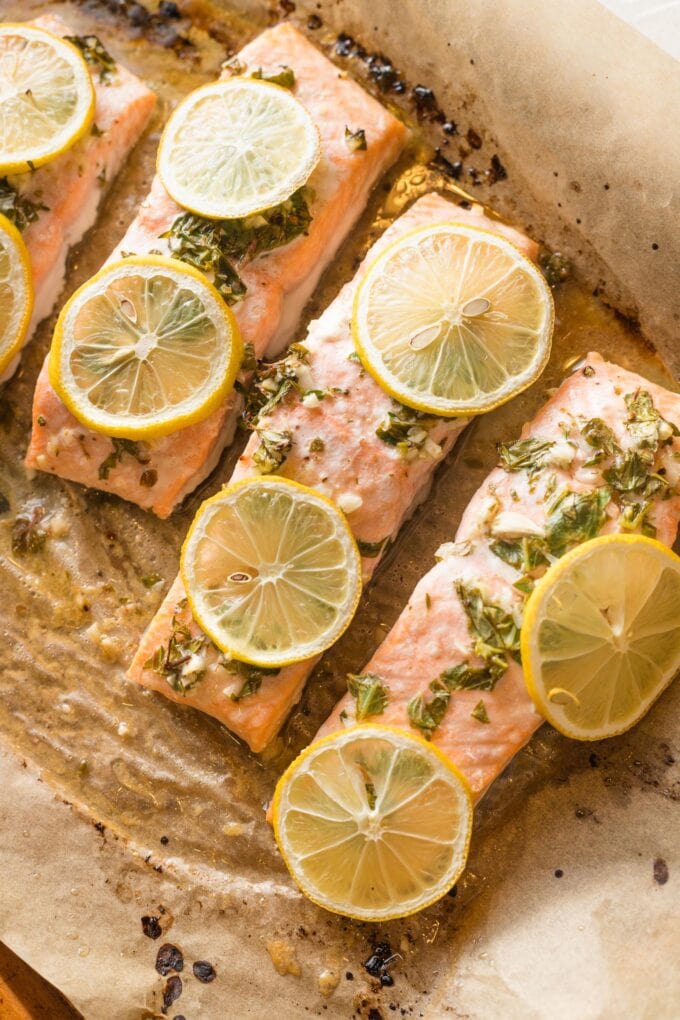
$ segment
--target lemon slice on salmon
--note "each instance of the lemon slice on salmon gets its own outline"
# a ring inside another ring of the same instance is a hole
[[[380,386],[401,403],[423,412],[445,416],[480,414],[500,405],[531,384],[542,371],[549,357],[553,325],[553,302],[549,288],[538,268],[504,237],[485,230],[456,223],[445,223],[409,232],[381,253],[365,274],[355,296],[352,323],[354,341],[361,360]]]
[[[361,592],[361,563],[359,551],[343,515],[328,499],[311,489],[279,476],[246,479],[230,485],[201,506],[186,537],[181,556],[181,574],[194,618],[220,649],[237,659],[263,667],[277,668],[317,656],[336,641],[354,616]]]
[[[85,134],[93,119],[95,107],[95,92],[86,62],[74,45],[44,30],[27,24],[0,24],[0,174],[22,173],[52,160],[71,147]]]
[[[320,139],[318,130],[304,106],[285,88],[260,80],[237,77],[199,88],[183,101],[170,118],[162,136],[158,156],[158,171],[165,188],[178,204],[201,216],[218,219],[230,219],[248,216],[280,204],[307,181],[320,157]]]
[[[563,734],[581,740],[600,740],[626,731],[640,719],[680,669],[680,558],[658,541],[633,533],[601,536],[578,547],[557,561],[537,584],[528,601],[522,627],[521,654],[527,688],[539,712]]]
[[[34,292],[29,254],[18,229],[5,217],[0,214],[0,379],[23,345],[29,325],[33,304]]]
[[[199,271],[174,259],[157,256],[139,256],[108,264],[74,293],[64,307],[57,322],[49,358],[50,383],[72,414],[87,427],[110,436],[131,439],[149,439],[171,433],[202,420],[218,407],[233,387],[244,351],[235,317],[216,290]]]
[[[472,798],[465,778],[436,747],[416,736],[383,725],[365,724],[326,736],[308,746],[279,779],[273,802],[273,821],[276,840],[293,878],[310,899],[327,910],[364,921],[385,921],[417,912],[443,896],[459,878],[467,859],[473,816]]]

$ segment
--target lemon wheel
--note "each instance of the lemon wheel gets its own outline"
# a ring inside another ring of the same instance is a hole
[[[199,271],[178,261],[160,256],[138,256],[109,264],[77,290],[64,307],[58,319],[49,358],[50,383],[74,416],[86,426],[110,436],[133,439],[148,439],[167,434],[206,418],[231,391],[244,351],[235,317],[216,290]]]
[[[445,416],[484,413],[503,403],[531,384],[540,375],[549,357],[553,325],[553,304],[550,290],[538,268],[504,237],[481,229],[457,223],[446,223],[411,231],[382,252],[365,273],[355,297],[352,320],[354,342],[362,362],[383,389],[400,402],[423,412]]]
[[[384,921],[414,913],[440,898],[455,883],[466,865],[474,808],[466,780],[443,754],[423,739],[382,725],[366,724],[328,735],[306,748],[279,779],[273,802],[273,821],[276,840],[293,878],[310,900],[331,911],[364,921]]]
[[[230,219],[248,216],[280,204],[307,181],[320,157],[320,136],[306,108],[287,89],[264,81],[238,77],[199,88],[184,100],[170,118],[162,136],[158,156],[158,171],[165,187],[178,204],[201,216],[218,219]]]
[[[343,514],[326,497],[291,480],[275,476],[237,481],[204,503],[196,514],[181,553],[181,574],[194,618],[219,648],[237,659],[260,666],[276,668],[316,656],[334,643],[352,620],[361,594],[361,563],[359,551]]]
[[[18,230],[6,217],[0,215],[0,379],[23,345],[29,325],[33,304],[33,285],[29,254]]]
[[[44,30],[27,24],[0,24],[0,174],[22,173],[50,161],[74,145],[87,131],[93,119],[95,107],[95,92],[86,62],[74,45]]]
[[[527,688],[538,710],[550,723],[567,736],[583,740],[603,739],[624,732],[639,720],[680,669],[680,558],[660,543],[645,536],[616,534],[590,540],[561,558],[537,584],[528,601],[522,627],[521,650]]]

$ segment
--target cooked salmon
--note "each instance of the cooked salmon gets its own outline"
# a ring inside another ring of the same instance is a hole
[[[311,326],[303,343],[307,353],[303,362],[295,367],[301,385],[273,408],[257,425],[293,437],[289,454],[277,472],[326,494],[344,509],[362,551],[364,578],[368,580],[386,547],[427,492],[436,467],[466,424],[466,419],[414,418],[405,451],[376,434],[398,407],[357,361],[349,325],[354,295],[366,266],[389,244],[414,227],[457,220],[503,233],[531,258],[537,257],[536,244],[515,230],[487,217],[479,205],[465,211],[439,195],[427,195],[419,200],[391,226],[374,245],[354,278]],[[255,751],[260,751],[273,739],[301,693],[316,659],[286,667],[274,676],[263,676],[259,691],[235,701],[243,682],[242,675],[229,673],[214,645],[203,638],[198,656],[187,665],[202,673],[202,680],[183,692],[180,677],[145,666],[160,649],[167,648],[177,628],[187,628],[185,641],[204,637],[187,609],[182,582],[178,577],[146,632],[128,674],[130,678],[179,702],[193,706],[213,716],[240,736]],[[235,469],[232,481],[257,473],[252,461],[261,439],[255,431]]]
[[[50,314],[63,288],[67,256],[70,248],[79,242],[94,223],[101,198],[145,128],[154,107],[156,96],[135,76],[117,62],[115,72],[102,79],[94,66],[91,70],[96,97],[94,126],[87,136],[54,160],[31,173],[11,175],[8,183],[36,207],[36,217],[22,232],[30,255],[35,293],[35,302],[28,338],[41,320]],[[47,15],[30,23],[62,37],[74,34],[68,25],[57,16]],[[4,374],[3,381],[12,375],[18,363],[18,357]]]
[[[291,25],[281,24],[262,33],[242,50],[238,60],[252,70],[277,71],[282,64],[293,68],[296,78],[295,95],[309,111],[321,134],[322,158],[310,179],[312,220],[307,232],[285,246],[264,253],[238,270],[248,292],[234,307],[244,342],[252,344],[256,357],[276,354],[293,336],[303,309],[323,272],[365,205],[372,185],[399,154],[407,135],[405,126],[353,81],[341,75],[335,66]],[[111,439],[85,428],[67,411],[51,388],[45,365],[38,381],[34,401],[32,437],[26,460],[28,465],[92,487],[109,491],[165,517],[214,467],[222,451],[233,435],[241,404],[235,393],[204,421],[143,445],[142,465],[129,444],[111,471],[100,468],[115,449]],[[169,241],[161,237],[183,211],[175,204],[156,177],[150,192],[112,258],[128,253],[169,252]],[[346,126],[364,129],[368,147],[363,151],[352,151],[345,139]]]
[[[363,671],[381,677],[389,692],[386,710],[373,721],[409,728],[408,701],[415,696],[427,692],[429,682],[459,664],[483,665],[472,651],[473,642],[467,615],[456,589],[457,582],[479,590],[488,604],[497,605],[521,621],[522,597],[515,586],[520,573],[492,550],[493,533],[502,534],[504,526],[525,528],[527,519],[542,529],[554,500],[567,492],[582,495],[604,490],[603,466],[593,462],[594,450],[581,431],[589,420],[602,419],[613,432],[620,447],[628,452],[633,444],[626,396],[648,393],[658,414],[667,422],[680,426],[680,396],[602,359],[598,354],[589,354],[586,365],[569,376],[521,435],[551,445],[542,465],[525,470],[494,469],[469,503],[453,543],[440,548],[440,561],[420,580],[401,616]],[[432,741],[462,770],[478,799],[543,721],[526,692],[521,666],[510,657],[508,668],[491,690],[467,689],[453,690],[444,717],[432,734]],[[680,438],[676,435],[659,446],[653,470],[667,482],[652,500],[644,518],[659,540],[671,547],[675,539],[680,518]],[[320,736],[355,721],[355,701],[347,694],[320,730]],[[627,519],[615,501],[608,502],[598,534],[622,531]],[[482,698],[489,723],[471,714]]]

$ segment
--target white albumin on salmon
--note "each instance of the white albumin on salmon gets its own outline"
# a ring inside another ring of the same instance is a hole
[[[94,224],[101,198],[107,186],[115,177],[147,125],[156,101],[155,94],[133,74],[117,62],[115,71],[102,80],[96,67],[89,65],[95,90],[96,100],[94,126],[86,136],[54,160],[30,173],[10,175],[9,184],[36,207],[37,217],[22,232],[30,256],[35,294],[35,303],[27,338],[31,337],[38,323],[51,313],[64,286],[67,254]],[[60,36],[74,35],[68,25],[55,15],[44,15],[29,24]],[[5,372],[0,383],[12,376],[19,362],[18,355]]]
[[[426,195],[395,221],[373,246],[353,280],[348,283],[319,319],[312,323],[303,344],[309,355],[297,369],[299,392],[290,393],[258,426],[292,436],[291,450],[277,472],[326,494],[346,513],[355,537],[362,543],[377,544],[370,556],[364,545],[363,573],[368,581],[386,546],[427,493],[435,469],[468,421],[464,419],[416,419],[411,450],[405,456],[377,436],[376,431],[397,406],[356,359],[350,326],[354,294],[365,269],[385,247],[415,227],[451,221],[460,221],[504,234],[531,259],[537,257],[537,245],[516,230],[488,218],[479,205],[465,211],[438,195]],[[176,579],[144,636],[128,673],[131,679],[181,703],[188,704],[218,719],[245,740],[253,751],[260,751],[274,738],[298,698],[317,659],[297,663],[272,676],[263,676],[259,691],[235,702],[233,698],[244,684],[244,671],[235,674],[220,664],[221,656],[191,617],[180,577]],[[199,639],[199,660],[191,659],[188,672],[198,669],[203,677],[185,693],[180,688],[183,678],[170,677],[144,666],[161,647],[166,649],[176,626],[187,627],[185,640]],[[253,459],[261,440],[255,431],[237,465],[231,481],[258,474]],[[323,391],[322,398],[303,392],[307,390]]]
[[[602,475],[610,460],[586,467],[596,452],[580,432],[587,422],[598,417],[608,425],[625,454],[635,448],[636,439],[630,426],[626,395],[648,393],[663,423],[653,469],[667,483],[653,499],[644,519],[662,543],[671,547],[676,537],[680,513],[680,437],[672,435],[668,422],[680,427],[680,396],[602,359],[598,354],[589,354],[586,365],[568,378],[522,432],[522,439],[534,438],[555,444],[546,451],[546,461],[537,471],[495,469],[470,501],[453,542],[440,548],[441,560],[420,580],[401,616],[363,671],[380,677],[389,691],[386,711],[370,720],[409,729],[408,701],[419,694],[432,697],[427,685],[444,671],[468,662],[472,667],[484,664],[474,653],[469,621],[455,587],[458,582],[481,591],[486,603],[500,606],[520,623],[523,599],[514,584],[522,574],[491,550],[493,541],[543,530],[551,507],[561,493],[594,494],[607,486]],[[432,740],[464,773],[478,799],[543,722],[527,693],[520,664],[509,657],[507,670],[491,689],[454,690],[440,725],[432,731]],[[319,731],[319,737],[355,722],[355,700],[348,693]],[[625,519],[616,500],[607,503],[599,535],[624,530]],[[489,723],[471,715],[482,699]]]
[[[406,127],[351,79],[341,76],[337,68],[290,24],[281,24],[262,33],[242,50],[237,59],[250,70],[274,73],[285,64],[293,69],[296,79],[294,94],[311,115],[321,134],[322,156],[308,183],[314,194],[310,204],[312,219],[306,234],[239,267],[239,274],[247,288],[246,296],[233,307],[245,343],[251,343],[256,356],[275,355],[293,338],[301,313],[322,274],[363,209],[374,182],[396,159],[407,137]],[[27,465],[91,487],[109,491],[164,517],[213,470],[224,447],[232,440],[241,404],[240,397],[234,391],[220,408],[203,421],[142,445],[138,458],[127,448],[112,470],[102,473],[99,468],[114,450],[111,438],[84,428],[67,410],[50,386],[45,364],[35,392],[32,436],[26,459]],[[124,253],[145,254],[151,250],[170,255],[168,240],[161,237],[184,211],[172,201],[157,177],[146,200],[111,259],[119,258]],[[365,130],[367,149],[354,152],[346,143],[345,127]]]

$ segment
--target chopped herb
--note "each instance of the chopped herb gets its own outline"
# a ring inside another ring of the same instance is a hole
[[[549,286],[554,287],[563,282],[571,276],[572,272],[572,264],[570,260],[558,252],[543,251],[539,257],[539,263],[547,282]]]
[[[66,36],[65,38],[80,50],[86,62],[97,70],[101,83],[110,84],[116,71],[116,62],[96,35],[91,34],[83,36]]]
[[[505,470],[511,472],[516,472],[524,470],[534,473],[544,466],[547,461],[554,442],[533,437],[528,439],[516,441],[508,444],[500,443],[498,449],[501,467]]]
[[[260,667],[232,659],[222,658],[221,664],[225,670],[242,678],[243,683],[239,691],[230,695],[231,701],[238,702],[257,692],[260,688],[264,677],[278,674],[279,670],[275,668],[268,668]]]
[[[21,554],[38,552],[44,547],[47,537],[47,533],[41,525],[46,513],[45,507],[37,503],[26,505],[16,517],[12,528],[11,537],[12,551]]]
[[[13,223],[20,232],[25,230],[30,223],[35,222],[38,218],[40,211],[45,211],[49,208],[41,203],[22,196],[20,192],[10,184],[7,177],[0,177],[0,212]]]
[[[489,724],[490,721],[484,701],[481,698],[471,713],[471,717],[484,724]]]
[[[158,482],[158,472],[154,469],[147,469],[140,475],[140,486],[151,488]]]
[[[377,800],[375,788],[374,784],[371,782],[366,782],[364,783],[368,805],[370,810],[374,810],[376,805]]]
[[[430,610],[432,604],[432,600],[430,595],[427,592],[425,595],[425,605],[427,610]]]
[[[613,430],[601,418],[592,418],[584,425],[581,432],[586,441],[595,451],[595,456],[584,466],[589,466],[598,462],[607,457],[612,456],[620,452]]]
[[[442,419],[410,409],[393,400],[396,410],[388,412],[387,418],[383,420],[376,430],[376,435],[386,444],[396,448],[405,459],[413,459],[423,448],[429,439],[429,430]]]
[[[382,678],[374,674],[366,674],[360,675],[348,674],[348,689],[350,693],[356,700],[355,719],[359,722],[370,716],[382,714],[387,706],[389,691]]]
[[[6,495],[0,492],[0,514],[5,514],[10,510],[11,506],[10,502]]]
[[[552,556],[562,556],[570,546],[579,544],[595,537],[599,532],[606,519],[606,508],[612,498],[609,487],[601,487],[590,492],[580,493],[569,492],[556,501],[546,523],[546,542]]]
[[[347,146],[351,152],[364,151],[367,149],[367,143],[365,131],[364,129],[359,129],[355,131],[351,131],[346,125],[344,137]]]
[[[93,122],[91,129],[91,134],[95,137],[101,137],[104,133],[102,129],[99,128],[97,124]]]
[[[381,540],[374,542],[368,542],[357,539],[357,545],[362,556],[366,558],[373,558],[379,555],[388,539],[388,537],[386,537]]]
[[[325,451],[325,444],[324,440],[320,437],[315,437],[310,441],[309,448],[309,453],[317,453]]]
[[[233,57],[228,59],[222,63],[221,68],[222,72],[228,72],[232,76],[239,76],[244,74],[247,69],[247,65],[236,56]]]
[[[458,580],[455,586],[458,595],[468,618],[468,626],[474,638],[474,652],[485,661],[487,668],[493,673],[494,683],[507,670],[507,653],[518,659],[519,651],[520,629],[513,616],[500,607],[485,601],[479,589]]]
[[[191,670],[186,669],[193,656],[198,655],[208,643],[207,637],[202,634],[194,636],[187,625],[180,622],[180,615],[186,605],[186,599],[182,599],[176,607],[171,624],[171,635],[166,645],[160,646],[144,664],[144,669],[149,669],[164,677],[172,690],[181,695],[185,695],[202,680],[205,674],[205,670],[202,666]]]
[[[435,692],[428,701],[425,695],[420,693],[411,698],[407,704],[407,715],[412,726],[421,730],[428,740],[434,730],[438,727],[444,716],[448,707],[450,695],[446,690]]]
[[[292,68],[286,65],[281,65],[281,71],[276,73],[265,75],[260,67],[250,75],[252,78],[275,84],[288,89],[293,89],[296,83],[295,73]]]
[[[255,428],[260,420],[270,414],[274,407],[283,401],[288,394],[293,391],[301,392],[299,378],[301,367],[309,362],[309,352],[303,344],[293,343],[285,357],[276,362],[262,364],[256,374],[246,400],[246,405],[243,415],[243,421],[247,428]]]
[[[308,203],[312,194],[310,188],[302,187],[281,204],[263,212],[244,218],[229,220],[211,220],[187,212],[177,217],[168,231],[160,236],[169,239],[170,254],[207,273],[212,273],[215,286],[228,304],[234,304],[244,296],[247,289],[232,262],[242,264],[258,255],[289,243],[301,234],[306,233],[312,218]]]
[[[292,434],[288,431],[279,432],[271,429],[255,429],[261,441],[259,446],[253,455],[253,460],[261,474],[269,474],[279,469],[286,459],[292,447],[293,441]]]
[[[257,367],[257,359],[253,343],[249,341],[243,345],[243,355],[239,371],[242,373],[254,371]]]
[[[546,544],[542,539],[530,536],[526,536],[515,540],[504,539],[495,541],[490,544],[491,551],[505,562],[524,573],[528,573],[540,566],[546,565],[549,561],[545,554]]]
[[[44,427],[46,424],[46,420],[43,415],[39,415],[37,419],[37,423],[40,427]]]
[[[141,576],[141,581],[145,588],[150,588],[154,586],[158,583],[163,580],[162,575],[154,572],[149,574]]]
[[[663,419],[655,407],[651,396],[647,391],[639,390],[637,392],[625,395],[624,398],[629,415],[626,427],[641,448],[656,450],[660,444],[664,445],[672,441],[673,436],[680,436],[680,431],[676,425]]]
[[[99,479],[107,480],[111,471],[120,463],[125,454],[135,458],[141,464],[147,464],[150,458],[149,445],[143,441],[136,441],[118,438],[111,438],[113,448],[111,452],[99,466],[98,473]]]

